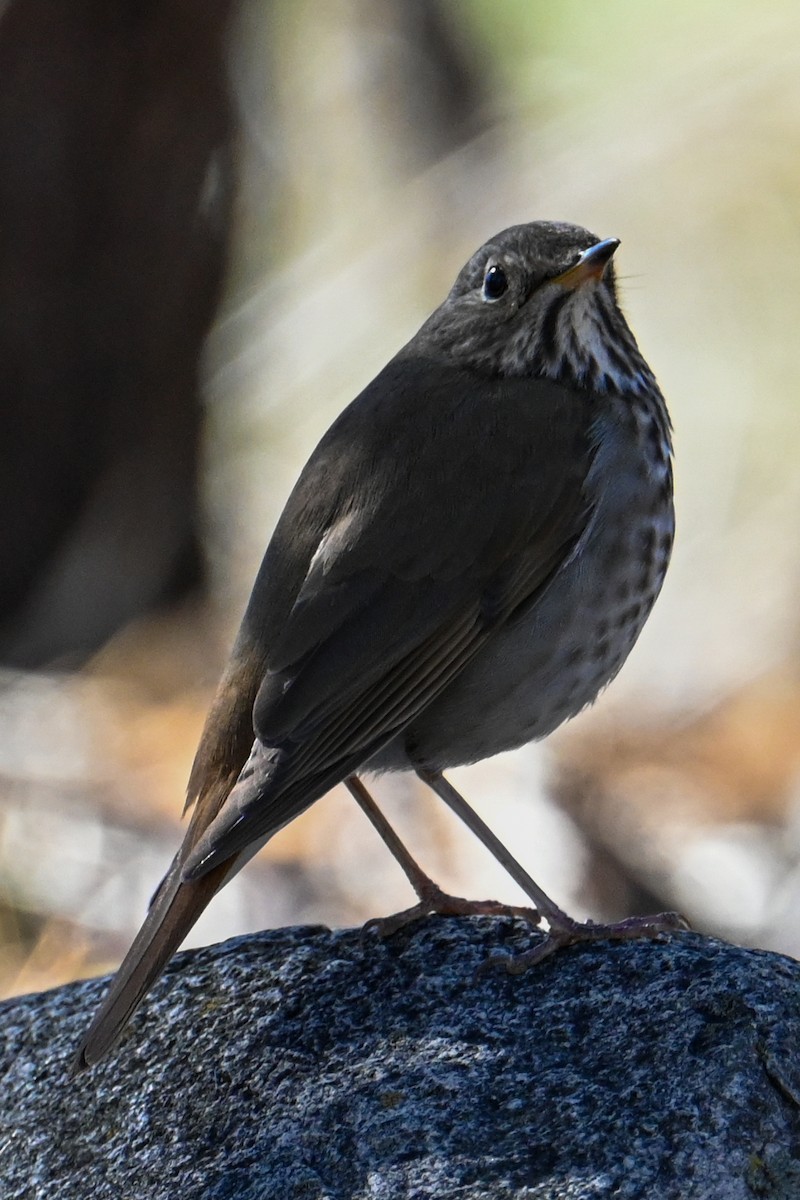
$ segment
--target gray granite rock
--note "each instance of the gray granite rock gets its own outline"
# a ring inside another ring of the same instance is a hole
[[[498,946],[510,949],[528,935],[510,920],[433,920],[386,941],[318,928],[281,930],[179,955],[136,1019],[120,1050],[107,1063],[72,1080],[67,1076],[72,1053],[105,982],[97,979],[0,1005],[3,1073],[0,1106],[0,1197],[4,1200],[195,1200],[433,1200],[640,1198],[644,1200],[730,1200],[800,1197],[800,963],[685,933],[661,943],[599,944],[565,951],[521,977],[494,971],[476,979],[475,967]]]

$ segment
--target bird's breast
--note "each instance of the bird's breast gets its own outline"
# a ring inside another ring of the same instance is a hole
[[[674,536],[671,462],[666,412],[653,414],[648,404],[627,405],[615,421],[613,412],[605,429],[600,426],[585,489],[593,514],[573,554],[531,606],[498,630],[465,669],[383,754],[376,765],[402,768],[412,761],[439,769],[478,760],[543,737],[594,700],[601,689],[617,674],[637,639],[663,583]]]

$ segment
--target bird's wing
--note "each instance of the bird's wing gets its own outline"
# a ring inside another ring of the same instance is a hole
[[[580,397],[553,384],[477,380],[449,368],[397,358],[342,415],[320,444],[299,480],[268,548],[238,637],[206,723],[189,781],[188,805],[195,808],[182,846],[154,898],[149,912],[77,1053],[75,1071],[98,1061],[112,1048],[146,992],[213,896],[263,840],[346,775],[419,713],[516,609],[532,601],[570,554],[588,519],[583,483],[591,460],[590,421]]]
[[[245,847],[270,835],[370,757],[425,709],[507,619],[537,596],[572,553],[590,517],[583,484],[591,462],[590,422],[584,398],[547,381],[476,380],[446,366],[405,361],[395,363],[345,412],[315,453],[291,498],[266,557],[246,624],[261,625],[270,641],[264,676],[254,707],[256,744],[236,785],[187,857],[183,878],[196,879]]]

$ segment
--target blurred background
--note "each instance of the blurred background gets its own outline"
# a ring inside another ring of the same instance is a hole
[[[800,401],[800,11],[794,3],[561,0],[221,0],[205,7],[181,0],[4,0],[0,12],[0,990],[9,996],[115,967],[179,841],[184,787],[204,715],[269,535],[298,471],[327,425],[441,301],[463,261],[497,229],[534,218],[568,219],[623,241],[617,260],[624,307],[669,401],[675,427],[678,536],[671,572],[652,618],[621,676],[593,707],[543,744],[451,774],[454,781],[543,886],[575,916],[609,917],[677,907],[702,931],[798,956],[800,893]],[[214,903],[192,935],[194,944],[286,923],[354,924],[412,903],[405,879],[351,799],[337,789],[283,831]],[[463,895],[520,900],[515,887],[434,797],[400,776],[376,784],[386,811],[439,884]]]

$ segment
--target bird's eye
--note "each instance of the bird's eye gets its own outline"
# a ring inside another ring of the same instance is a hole
[[[492,302],[501,298],[508,288],[508,281],[505,272],[501,266],[496,264],[488,267],[484,277],[482,293],[484,301]]]

